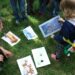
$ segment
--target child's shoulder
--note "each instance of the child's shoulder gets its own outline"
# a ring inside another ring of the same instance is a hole
[[[70,32],[73,28],[74,31],[75,27],[72,23],[67,20],[66,19],[62,26],[62,29],[65,30],[70,30]]]
[[[67,20],[65,20],[63,24],[63,25],[70,26],[74,26],[75,22],[73,24],[71,21]]]

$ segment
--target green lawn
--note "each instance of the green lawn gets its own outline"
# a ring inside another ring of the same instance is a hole
[[[11,11],[9,0],[0,0],[0,15],[5,18],[3,18],[4,20],[4,28],[2,32],[1,31],[0,36],[1,38],[4,34],[5,33],[9,31],[10,30],[19,37],[20,37],[21,41],[16,45],[13,47],[12,47],[1,39],[0,40],[1,45],[7,49],[13,52],[14,56],[6,61],[4,65],[4,68],[2,72],[0,72],[0,75],[21,75],[16,61],[17,59],[30,55],[32,55],[31,51],[32,49],[44,46],[46,49],[49,57],[51,61],[51,65],[46,66],[42,68],[38,68],[37,71],[38,71],[38,75],[75,75],[75,62],[74,57],[75,59],[75,54],[71,54],[73,55],[68,59],[64,58],[63,57],[61,62],[57,62],[51,59],[50,56],[51,53],[54,52],[55,48],[56,42],[49,37],[45,39],[45,37],[44,39],[40,31],[38,26],[43,22],[49,19],[49,14],[44,16],[44,17],[37,16],[37,15],[32,17],[31,15],[28,19],[29,20],[27,20],[23,22],[20,22],[22,23],[18,26],[15,25],[14,22],[12,14],[12,9]],[[28,26],[31,25],[34,30],[37,34],[39,36],[37,40],[34,40],[28,41],[24,35],[23,36],[22,29],[23,29]]]

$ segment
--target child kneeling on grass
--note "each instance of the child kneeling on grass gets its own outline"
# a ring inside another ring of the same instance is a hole
[[[56,50],[56,52],[52,54],[51,53],[51,58],[53,58],[55,60],[59,60],[62,54],[63,50],[63,48],[61,50],[60,47],[63,47],[64,47],[68,45],[69,44],[65,42],[64,38],[65,38],[71,41],[72,43],[75,39],[75,0],[61,0],[60,6],[62,11],[63,11],[63,13],[65,20],[63,20],[63,24],[61,29],[59,33],[59,34],[53,37],[60,45],[59,50]]]

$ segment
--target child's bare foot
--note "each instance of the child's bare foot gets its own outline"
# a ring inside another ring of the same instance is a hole
[[[13,55],[12,52],[11,52],[7,50],[2,47],[0,47],[0,48],[4,54],[7,58],[12,56]]]
[[[51,54],[51,58],[57,61],[60,61],[56,59],[56,54]]]

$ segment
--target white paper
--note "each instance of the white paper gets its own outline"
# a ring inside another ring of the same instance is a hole
[[[23,32],[26,37],[28,40],[35,39],[38,37],[34,31],[31,26],[26,27],[28,28],[23,29]]]
[[[61,25],[58,21],[58,20],[60,17],[61,16],[58,16],[54,17],[51,19],[45,22],[40,25],[39,26],[40,29],[44,37],[47,37],[57,32],[61,29]]]
[[[32,50],[32,54],[37,68],[45,66],[51,64],[50,60],[49,59],[46,51],[44,47],[39,48],[33,49]]]
[[[28,56],[17,60],[17,61],[21,74],[22,75],[37,75],[37,71],[35,67],[32,59],[30,55]],[[30,71],[29,65],[31,65],[31,67],[33,71],[33,73],[32,74],[28,72]]]
[[[17,44],[20,40],[20,38],[18,37],[10,31],[7,33],[5,34],[8,34],[9,33],[13,35],[17,40],[16,42],[12,43],[10,39],[4,35],[2,38],[3,40],[7,42],[10,46],[13,46]]]

